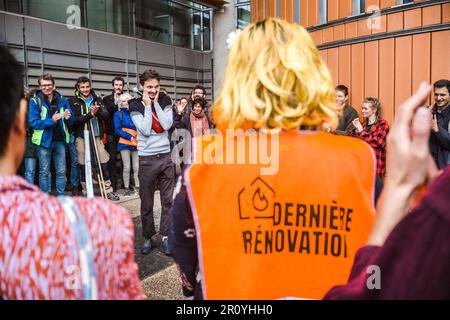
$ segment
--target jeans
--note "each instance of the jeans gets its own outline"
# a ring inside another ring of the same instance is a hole
[[[129,188],[131,165],[133,168],[134,180],[136,188],[137,187],[139,187],[139,177],[138,179],[139,164],[138,151],[125,150],[121,150],[120,152],[123,164],[123,180],[124,186],[127,190]]]
[[[71,162],[71,173],[70,178],[71,182],[71,186],[78,186],[80,185],[80,181],[78,171],[78,163],[77,152],[76,147],[74,141],[71,140],[71,142],[68,146],[70,154]]]
[[[53,141],[50,149],[40,146],[38,151],[39,163],[39,183],[40,187],[44,192],[49,193],[51,192],[51,177],[50,173],[51,167],[51,163],[52,155],[54,160],[56,175],[56,191],[58,196],[63,195],[65,191],[66,177],[65,170],[66,172],[66,147],[63,141]]]
[[[34,184],[35,178],[36,168],[37,162],[37,158],[26,158],[24,159],[25,171],[25,179],[28,183],[33,184]]]

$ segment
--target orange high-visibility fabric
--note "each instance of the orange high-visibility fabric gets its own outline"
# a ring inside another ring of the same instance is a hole
[[[134,139],[134,142],[131,141],[123,138],[122,137],[119,139],[119,143],[131,146],[137,146],[137,141],[136,139],[137,135],[137,131],[132,129],[126,128],[122,128],[122,130],[132,135]]]
[[[319,299],[333,286],[346,283],[357,250],[364,245],[373,224],[375,212],[373,204],[375,177],[375,160],[372,149],[364,142],[351,137],[337,136],[322,132],[302,132],[290,133],[282,132],[279,137],[279,171],[273,175],[262,176],[260,172],[261,164],[193,164],[185,174],[190,203],[195,221],[204,298],[209,299],[276,299],[288,297]],[[236,143],[236,138],[227,139],[222,149],[215,152],[215,156],[225,152],[230,141]],[[203,151],[208,144],[198,137],[194,145],[203,145]]]

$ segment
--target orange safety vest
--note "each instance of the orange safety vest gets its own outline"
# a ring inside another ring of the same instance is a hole
[[[218,164],[194,163],[185,174],[187,188],[196,228],[203,293],[205,299],[277,299],[284,298],[321,299],[330,288],[347,282],[356,251],[365,244],[374,221],[375,210],[373,205],[376,161],[372,149],[364,142],[351,137],[337,136],[323,132],[282,132],[279,136],[279,170],[276,174],[263,176],[260,172],[261,164]],[[199,136],[194,143],[204,150],[209,145]],[[225,151],[225,143],[223,149],[214,151],[215,156]],[[236,143],[236,137],[225,140],[227,146],[230,141]]]
[[[137,147],[137,141],[136,139],[137,135],[137,131],[132,129],[126,128],[122,128],[123,131],[128,133],[132,135],[134,138],[134,142],[131,141],[121,137],[119,140],[119,143],[126,145],[133,146]]]

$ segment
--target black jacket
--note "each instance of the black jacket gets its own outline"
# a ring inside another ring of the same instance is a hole
[[[94,117],[89,113],[86,114],[86,106],[84,100],[80,96],[80,94],[76,92],[74,97],[70,98],[69,101],[70,106],[75,115],[75,121],[73,127],[73,132],[75,137],[79,137],[83,138],[84,125],[90,120]],[[97,97],[94,91],[91,91],[94,101],[97,101],[100,107],[95,116],[99,123],[99,129],[100,137],[102,137],[104,133],[104,129],[101,121],[107,121],[109,117],[109,113],[104,106],[101,98]]]
[[[432,131],[430,136],[429,143],[430,152],[437,165],[439,169],[443,169],[448,163],[448,159],[450,151],[450,135],[449,131],[450,115],[450,104],[442,113],[437,112],[435,113],[437,120],[439,131],[437,132]],[[431,110],[436,109],[434,105]]]
[[[190,115],[192,111],[191,106],[190,108],[187,104],[186,108],[182,114],[178,114],[178,112],[174,110],[174,125],[175,129],[188,129],[192,137],[194,135],[193,134],[191,126]],[[214,125],[209,114],[209,110],[207,107],[204,111],[207,118],[208,123],[209,127],[210,130],[214,128]]]
[[[107,96],[103,98],[103,103],[109,115],[107,120],[104,121],[105,127],[105,131],[107,135],[116,135],[114,125],[114,115],[117,110],[118,112],[118,106],[119,105],[115,104],[114,91],[112,94]]]

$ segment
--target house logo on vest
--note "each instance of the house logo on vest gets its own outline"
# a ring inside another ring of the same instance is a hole
[[[248,186],[243,188],[238,195],[239,219],[243,220],[252,219],[274,219],[274,213],[272,209],[273,207],[275,196],[275,191],[262,178],[258,177]]]
[[[298,190],[291,196],[282,190],[276,192],[271,185],[260,177],[256,177],[251,183],[240,190],[238,194],[239,227],[241,235],[243,253],[251,255],[267,255],[283,253],[343,258],[348,258],[348,249],[347,237],[351,232],[354,209],[338,202],[333,195],[318,200],[302,194],[302,190]]]

